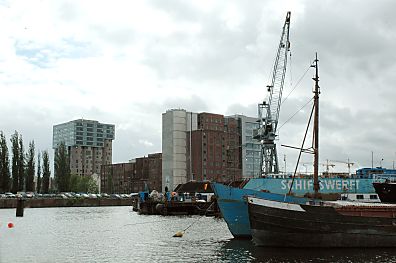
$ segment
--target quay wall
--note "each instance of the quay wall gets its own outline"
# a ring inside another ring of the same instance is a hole
[[[24,208],[34,208],[57,207],[84,207],[105,206],[132,206],[133,203],[131,198],[119,199],[79,199],[75,198],[65,199],[44,198],[42,199],[25,199],[24,204]],[[0,199],[0,209],[5,208],[17,208],[17,199]]]

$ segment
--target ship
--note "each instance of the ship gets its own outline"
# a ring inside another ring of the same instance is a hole
[[[290,45],[289,40],[290,12],[287,12],[274,65],[272,83],[267,86],[270,93],[268,102],[259,103],[259,117],[260,127],[257,131],[253,131],[253,137],[263,143],[261,155],[263,164],[260,176],[266,175],[265,177],[246,179],[243,184],[238,186],[232,185],[226,185],[219,183],[211,183],[216,196],[219,208],[228,226],[230,231],[235,238],[251,238],[251,231],[248,215],[247,198],[248,195],[272,199],[277,201],[286,200],[298,203],[304,203],[306,199],[299,199],[292,197],[286,196],[291,190],[296,197],[310,196],[312,193],[312,188],[315,183],[312,178],[300,178],[290,175],[280,175],[274,141],[276,132],[276,127],[279,114],[284,75],[286,71],[286,64]],[[375,190],[372,184],[374,179],[374,174],[384,174],[382,175],[396,174],[396,170],[393,170],[390,174],[388,169],[380,168],[363,168],[357,170],[355,174],[351,176],[348,175],[331,178],[328,174],[319,179],[317,183],[321,193],[336,199],[342,194],[349,194],[349,196],[359,193],[364,194],[375,194]]]
[[[251,231],[248,213],[247,196],[261,197],[278,201],[286,200],[290,202],[304,203],[308,200],[302,197],[312,195],[313,178],[295,178],[292,185],[292,178],[285,178],[267,177],[265,178],[253,178],[247,179],[239,185],[227,185],[220,183],[212,183],[212,188],[215,194],[220,211],[232,235],[236,238],[240,238],[247,239],[251,238]],[[319,178],[319,184],[321,193],[326,194],[334,200],[347,196],[355,195],[358,197],[361,195],[371,197],[375,195],[375,190],[373,185],[378,175],[385,175],[390,178],[395,177],[396,171],[384,168],[363,168],[357,170],[356,173],[349,178]],[[290,186],[295,196],[287,196]]]
[[[328,201],[318,200],[320,193],[318,170],[319,150],[319,92],[318,60],[316,56],[314,65],[316,72],[314,79],[315,83],[313,108],[312,113],[314,117],[313,126],[314,182],[313,184],[314,199],[304,204],[285,201],[278,201],[266,198],[260,198],[248,196],[248,211],[253,243],[259,246],[295,247],[396,247],[396,204],[369,203],[338,201]]]
[[[270,193],[270,192],[232,186],[219,183],[212,183],[212,188],[215,193],[218,206],[222,216],[227,224],[228,228],[235,239],[252,239],[251,231],[248,214],[247,196],[254,196],[281,201],[281,200],[298,203],[306,203],[309,199],[305,198],[290,196],[278,193]]]
[[[373,186],[381,201],[381,202],[388,203],[396,203],[396,180],[391,180],[387,178],[383,180],[378,180],[374,182],[373,181]]]
[[[248,204],[249,217],[252,230],[252,240],[256,246],[285,247],[396,247],[396,227],[395,225],[396,205],[390,204],[374,203],[361,203],[340,201],[314,202],[309,202],[306,204],[301,204],[271,200],[260,198],[248,197]]]

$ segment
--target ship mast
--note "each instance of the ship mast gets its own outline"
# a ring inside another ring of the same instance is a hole
[[[313,184],[314,188],[314,194],[316,199],[318,197],[319,189],[320,189],[318,176],[319,160],[319,99],[320,89],[319,84],[318,65],[317,52],[316,55],[313,66],[315,69],[315,77],[312,79],[315,81],[314,98],[314,119],[313,134],[314,168],[314,180]]]

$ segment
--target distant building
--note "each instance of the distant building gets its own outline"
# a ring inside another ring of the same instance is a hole
[[[161,191],[161,180],[162,158],[162,153],[156,153],[154,154],[149,154],[148,157],[143,157],[134,159],[127,163],[107,164],[102,166],[101,179],[101,191],[107,193],[129,193],[143,191],[148,190],[146,191],[156,190]]]
[[[239,120],[239,127],[241,139],[241,155],[242,173],[242,177],[245,178],[259,177],[261,172],[261,143],[253,138],[253,130],[259,128],[258,118],[254,117],[249,117],[242,115],[235,115],[230,117],[232,117]]]
[[[197,130],[197,114],[189,113],[182,109],[174,109],[162,114],[162,190],[164,193],[166,186],[168,190],[173,190],[177,185],[185,183],[191,179],[191,177],[187,180],[187,162],[191,160],[187,158],[187,131],[193,130]]]
[[[64,142],[68,149],[70,156],[70,169],[72,174],[83,176],[95,174],[101,174],[101,165],[110,164],[112,163],[112,141],[115,137],[115,126],[111,124],[105,124],[92,120],[78,119],[66,123],[55,125],[53,128],[53,149],[56,149],[61,142]]]
[[[191,144],[187,143],[187,155],[191,155],[192,160],[191,165],[191,170],[188,166],[188,172],[192,171],[193,176],[192,179],[199,181],[206,181],[229,182],[241,178],[241,162],[240,158],[241,154],[239,126],[238,120],[234,118],[229,118],[222,115],[209,113],[200,113],[198,116],[198,129],[192,131]],[[189,141],[189,133],[188,131],[187,140]]]
[[[162,192],[167,186],[168,190],[173,190],[177,185],[185,183],[192,180],[201,181],[209,181],[228,182],[239,179],[249,177],[257,177],[260,173],[260,158],[261,152],[260,143],[253,140],[252,136],[253,130],[258,127],[257,118],[253,118],[240,115],[230,116],[226,117],[222,115],[210,113],[194,113],[188,112],[182,109],[174,109],[162,114],[162,151],[163,155],[162,174]]]

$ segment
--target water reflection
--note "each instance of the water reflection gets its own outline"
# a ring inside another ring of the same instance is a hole
[[[232,239],[222,243],[220,253],[222,260],[233,262],[274,262],[278,263],[283,262],[337,262],[341,263],[348,262],[365,263],[396,262],[396,250],[391,248],[377,249],[342,248],[332,249],[319,249],[315,248],[309,249],[287,248],[270,248],[254,246],[250,240],[240,240]]]
[[[250,240],[233,240],[224,220],[209,217],[191,216],[144,216],[131,212],[130,207],[82,207],[80,208],[42,208],[26,209],[24,217],[15,219],[15,210],[11,209],[0,210],[0,246],[0,262],[16,262],[20,263],[41,262],[166,262],[343,262],[396,262],[396,250],[388,249],[334,249],[330,250],[306,249],[284,249],[256,247]],[[174,233],[189,227],[182,238],[172,238]],[[12,229],[6,228],[4,222],[13,222],[16,226]]]

